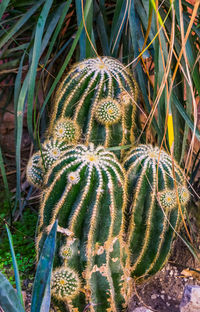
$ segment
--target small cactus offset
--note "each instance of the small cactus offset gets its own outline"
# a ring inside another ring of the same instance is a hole
[[[29,160],[26,170],[26,175],[28,182],[32,185],[37,188],[41,188],[43,185],[44,176],[45,172],[44,167],[42,161],[41,154],[42,153],[38,152],[34,154],[33,154],[31,158]]]
[[[44,178],[48,169],[52,166],[53,163],[62,157],[62,155],[66,148],[67,144],[63,141],[56,139],[49,139],[51,140],[47,140],[41,145],[41,150],[33,154],[29,161],[27,166],[26,173],[27,179],[30,184],[37,188],[42,188],[44,185]]]
[[[39,251],[52,224],[58,219],[59,229],[57,244],[57,256],[55,262],[55,270],[52,277],[52,293],[58,306],[62,306],[61,311],[83,311],[87,304],[90,312],[114,312],[121,311],[126,302],[125,296],[126,294],[124,274],[120,260],[120,240],[122,217],[122,210],[126,202],[125,185],[125,176],[124,171],[113,153],[107,152],[103,146],[95,148],[92,143],[87,146],[83,145],[68,145],[62,157],[50,167],[45,177],[45,188],[41,203],[39,233],[37,244]],[[63,301],[66,305],[66,309],[63,308]]]
[[[77,142],[86,143],[92,142],[96,145],[102,145],[106,147],[130,144],[134,142],[134,132],[136,103],[138,91],[136,82],[129,70],[121,63],[117,60],[107,57],[88,59],[74,65],[69,73],[63,81],[57,92],[54,105],[54,109],[51,117],[48,132],[50,136],[57,131],[65,118],[70,122],[74,123],[76,130],[78,126],[82,131],[80,139],[80,130],[74,137],[73,143]]]
[[[183,213],[186,205],[189,199],[189,193],[186,186],[184,175],[181,169],[175,162],[173,163],[171,157],[165,152],[156,147],[155,148],[150,145],[140,145],[129,152],[124,162],[124,165],[127,172],[128,187],[127,185],[128,203],[124,216],[123,222],[125,247],[128,255],[126,261],[127,270],[129,270],[132,277],[140,281],[151,276],[160,270],[164,265],[167,260],[174,235],[181,221],[181,209]]]

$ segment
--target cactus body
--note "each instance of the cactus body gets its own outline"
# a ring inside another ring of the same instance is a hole
[[[31,158],[29,160],[26,170],[26,175],[28,182],[32,185],[37,188],[41,188],[43,186],[44,174],[44,169],[40,152],[36,152],[38,153],[33,154]]]
[[[124,287],[122,266],[120,260],[120,234],[122,219],[122,211],[126,198],[124,188],[124,172],[114,154],[106,151],[102,146],[95,148],[92,143],[87,147],[83,145],[68,146],[62,158],[52,165],[45,178],[45,189],[40,210],[40,220],[38,244],[40,250],[49,228],[57,218],[61,233],[58,234],[56,269],[53,273],[52,283],[53,295],[58,302],[65,301],[70,311],[83,311],[88,303],[88,311],[94,312],[113,312],[121,310],[125,301],[123,291]],[[71,285],[67,276],[71,276]]]
[[[140,280],[147,278],[154,274],[161,269],[167,260],[174,235],[174,230],[176,230],[181,220],[180,208],[183,212],[186,204],[189,198],[189,193],[185,185],[185,181],[183,173],[180,167],[174,162],[174,172],[171,158],[168,154],[156,147],[154,148],[150,145],[141,145],[129,152],[125,160],[124,164],[127,174],[128,185],[127,190],[129,203],[126,209],[125,217],[123,222],[124,232],[124,239],[127,245],[127,269],[131,272],[131,276]],[[174,176],[176,183],[175,187]],[[180,205],[178,208],[178,201]]]
[[[103,57],[102,60],[98,58],[88,59],[79,63],[74,65],[69,73],[63,81],[57,92],[54,107],[53,113],[51,117],[49,129],[49,136],[55,132],[55,124],[61,118],[67,118],[76,123],[82,131],[80,143],[87,143],[92,142],[96,145],[102,145],[106,147],[111,146],[116,146],[134,143],[134,127],[135,103],[137,99],[137,85],[129,70],[122,65],[119,61],[108,57]]]

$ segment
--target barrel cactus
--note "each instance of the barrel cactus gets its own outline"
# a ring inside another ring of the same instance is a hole
[[[74,65],[69,73],[62,82],[56,94],[53,112],[50,121],[48,133],[51,137],[58,127],[58,124],[62,122],[63,118],[67,118],[68,122],[71,122],[81,129],[81,137],[75,136],[74,142],[87,143],[92,142],[96,145],[102,145],[106,147],[130,144],[134,142],[134,125],[137,96],[137,84],[130,71],[119,61],[109,57],[103,57],[102,59],[98,58],[88,59]]]
[[[26,173],[27,181],[32,185],[37,188],[41,188],[43,186],[44,174],[44,168],[40,152],[36,152],[38,153],[33,154],[31,158],[30,158],[26,169]]]
[[[123,221],[125,248],[127,252],[126,266],[132,277],[139,281],[148,278],[160,270],[164,265],[168,257],[175,232],[178,228],[181,221],[181,210],[184,214],[185,207],[189,199],[189,193],[187,189],[183,172],[176,162],[173,163],[170,155],[156,147],[149,145],[140,145],[129,152],[124,162],[124,165],[127,172],[127,192],[128,196],[127,200],[128,204],[125,212]]]
[[[26,170],[26,174],[28,182],[32,185],[37,188],[42,188],[44,185],[44,178],[48,170],[52,165],[54,162],[61,158],[63,153],[65,150],[67,145],[65,141],[66,140],[50,139],[49,140],[45,140],[45,142],[41,145],[41,149],[37,152],[33,154],[28,163]]]
[[[44,180],[45,187],[41,202],[39,232],[37,243],[38,252],[40,251],[47,234],[55,220],[58,219],[59,231],[57,238],[57,255],[55,259],[55,269],[52,276],[52,293],[54,301],[61,311],[83,311],[88,304],[88,311],[94,312],[107,311],[113,312],[121,311],[126,303],[126,283],[121,263],[120,248],[122,213],[126,201],[125,186],[125,175],[122,167],[114,154],[105,150],[103,146],[95,147],[92,143],[87,146],[83,145],[67,145],[65,152],[60,159],[53,163],[48,170]]]

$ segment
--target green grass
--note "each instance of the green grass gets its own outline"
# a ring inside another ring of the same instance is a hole
[[[21,279],[22,280],[26,280],[28,276],[28,280],[33,280],[35,269],[35,246],[34,239],[37,220],[37,215],[35,214],[28,208],[24,211],[22,219],[18,221],[13,223],[12,227],[10,227],[12,235],[17,262]],[[4,209],[2,210],[0,215],[1,221],[0,229],[1,231],[0,242],[1,246],[0,253],[0,271],[5,275],[14,286],[15,282],[14,273],[8,238],[4,222],[2,221],[6,216],[6,205],[4,205]]]

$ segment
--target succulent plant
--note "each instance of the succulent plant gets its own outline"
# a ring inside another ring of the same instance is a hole
[[[39,188],[43,186],[44,174],[44,167],[42,162],[41,153],[39,151],[32,155],[32,156],[29,160],[26,170],[26,174],[27,180],[30,184],[37,188]]]
[[[186,186],[185,178],[183,172],[176,162],[173,162],[170,155],[156,147],[149,145],[140,145],[130,151],[125,159],[124,164],[127,174],[127,179],[128,183],[127,190],[127,200],[128,204],[125,211],[123,223],[125,247],[127,253],[126,266],[132,277],[140,281],[151,276],[160,270],[167,261],[174,235],[178,228],[181,221],[181,210],[184,214],[185,207],[189,199],[189,193]]]
[[[134,125],[135,113],[138,90],[137,89],[137,84],[130,71],[119,61],[109,57],[88,59],[74,65],[69,73],[62,82],[56,94],[53,112],[50,121],[50,125],[47,133],[51,136],[59,129],[58,125],[65,117],[69,122],[74,123],[76,130],[78,126],[82,131],[80,138],[80,131],[77,131],[77,135],[74,134],[73,143],[79,142],[88,144],[92,142],[96,145],[102,145],[106,147],[130,144],[134,142]]]
[[[58,219],[57,251],[55,262],[55,268],[52,279],[52,294],[61,311],[83,311],[86,305],[90,306],[90,311],[119,311],[126,302],[126,294],[124,274],[120,260],[120,244],[122,216],[122,211],[126,201],[125,188],[125,178],[124,171],[113,153],[106,151],[103,146],[95,147],[92,143],[87,146],[83,145],[67,145],[64,153],[60,159],[53,163],[47,172],[44,183],[45,187],[40,209],[40,215],[39,234],[36,247],[40,250],[52,224]],[[63,301],[67,305],[64,309]]]

